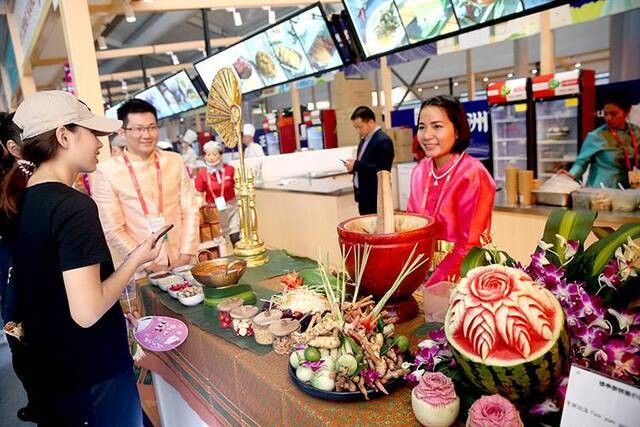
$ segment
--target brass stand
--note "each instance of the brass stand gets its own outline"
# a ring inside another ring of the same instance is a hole
[[[240,218],[240,232],[241,238],[235,245],[234,252],[236,256],[245,260],[248,267],[254,267],[266,264],[269,260],[264,243],[258,235],[258,222],[255,201],[255,191],[253,170],[245,166],[244,156],[240,134],[241,124],[241,94],[239,84],[236,76],[232,69],[227,67],[222,69],[217,73],[210,90],[207,112],[207,122],[221,137],[226,145],[231,148],[238,147],[240,165],[234,179],[236,195]]]

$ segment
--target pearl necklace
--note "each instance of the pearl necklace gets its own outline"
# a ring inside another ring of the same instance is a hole
[[[447,170],[440,175],[436,174],[434,167],[435,161],[432,161],[429,175],[433,178],[434,186],[438,186],[438,181],[446,177],[448,182],[451,177],[450,173],[454,170],[457,165],[461,160],[466,153],[462,153]]]

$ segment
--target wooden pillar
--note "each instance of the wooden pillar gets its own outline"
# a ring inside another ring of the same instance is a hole
[[[385,119],[384,124],[385,129],[391,129],[391,112],[393,108],[392,89],[392,78],[391,71],[388,65],[386,56],[380,59],[380,74],[384,96],[384,115]],[[380,105],[380,98],[379,100],[379,107]]]
[[[551,29],[550,16],[550,10],[546,10],[540,13],[540,74],[550,74],[555,72],[554,36],[553,30]]]
[[[296,143],[296,148],[300,150],[300,132],[299,125],[302,123],[302,119],[300,109],[300,99],[299,92],[294,82],[290,83],[291,101],[292,109],[293,111],[294,127]]]
[[[528,38],[522,38],[514,40],[514,64],[515,76],[520,77],[527,77],[529,74],[529,53]]]
[[[78,98],[88,105],[93,113],[100,115],[104,115],[104,108],[96,55],[92,34],[91,18],[89,12],[88,0],[64,0],[59,3],[60,16],[64,33],[66,49],[72,72]],[[104,160],[111,156],[106,137],[103,141],[104,146],[100,152],[99,160]]]
[[[2,81],[4,97],[4,102],[5,106],[2,110],[9,111],[14,111],[15,107],[12,103],[12,98],[10,90],[8,75],[4,66],[0,65],[0,76]]]
[[[199,111],[196,111],[194,115],[195,122],[196,132],[202,132],[203,130],[202,124],[201,115]]]
[[[36,87],[31,68],[30,66],[25,67],[24,47],[22,46],[14,13],[11,13],[6,15],[9,32],[11,39],[17,66],[20,85],[23,97],[30,96],[36,92]]]
[[[476,84],[475,77],[475,73],[473,72],[471,52],[471,49],[466,49],[466,65],[467,85],[468,99],[471,101],[475,100]]]

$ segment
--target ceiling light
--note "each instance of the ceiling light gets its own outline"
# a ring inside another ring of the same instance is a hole
[[[127,0],[124,4],[125,18],[128,23],[132,23],[136,22],[136,17],[133,9],[130,2]]]
[[[511,72],[507,74],[508,79],[509,78],[512,78],[514,75],[515,74]]]
[[[434,90],[438,90],[439,88],[438,84],[437,86],[436,84],[434,87]]]
[[[97,40],[98,46],[100,50],[105,50],[108,48],[106,40],[104,36],[99,36]]]
[[[124,92],[126,92],[128,88],[128,86],[126,80],[121,80],[121,87]]]
[[[179,59],[178,59],[177,55],[172,53],[171,56],[172,61],[173,65],[179,65],[180,63]]]
[[[423,90],[423,88],[418,88],[417,90],[420,94]]]
[[[535,68],[531,70],[531,73],[535,75],[538,74],[538,70]]]
[[[483,76],[483,82],[488,82],[489,80],[489,78],[485,76],[484,78]]]
[[[233,15],[234,25],[238,27],[241,26],[242,26],[242,18],[240,13],[235,11],[234,10]]]
[[[578,62],[574,64],[574,68],[581,68],[582,66],[583,65],[579,62]]]
[[[269,10],[268,13],[268,20],[269,24],[275,24],[276,20],[277,20],[276,16],[276,12],[272,10]]]
[[[458,86],[459,83],[458,82],[454,82],[453,85],[454,86]]]
[[[205,48],[200,48],[198,49],[202,54],[204,59],[205,58],[207,57],[206,50]]]
[[[155,77],[154,76],[150,76],[149,75],[148,80],[149,85],[155,85],[156,83]]]

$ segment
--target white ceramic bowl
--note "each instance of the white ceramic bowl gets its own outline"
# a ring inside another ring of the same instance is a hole
[[[161,271],[163,272],[159,272],[153,273],[148,275],[148,279],[151,284],[155,286],[159,286],[158,282],[159,278],[159,276],[161,276],[165,274],[171,274],[171,272],[167,271]],[[165,276],[168,277],[170,276]]]
[[[157,280],[159,288],[166,292],[170,286],[180,283],[184,282],[184,281],[183,277],[173,275],[168,277],[160,279]]]
[[[411,398],[412,407],[415,417],[421,425],[429,427],[448,427],[454,424],[459,413],[460,407],[460,399],[456,395],[456,399],[447,405],[443,405],[439,407],[431,405],[423,401],[416,396],[414,387],[412,391]]]
[[[178,299],[180,303],[186,306],[194,306],[199,304],[203,302],[204,300],[204,294],[202,291],[197,294],[193,296],[187,297],[183,297],[180,292],[178,295]]]
[[[185,290],[183,289],[179,290],[181,291],[173,291],[169,288],[168,287],[167,291],[170,296],[176,299],[180,298],[179,297],[179,293],[183,291],[181,290]]]
[[[172,270],[172,273],[179,276],[183,277],[185,280],[189,281],[193,281],[194,279],[192,274],[191,273],[191,269],[195,266],[191,264],[188,265],[186,265],[178,267]]]

